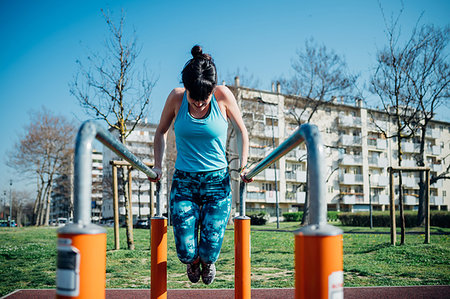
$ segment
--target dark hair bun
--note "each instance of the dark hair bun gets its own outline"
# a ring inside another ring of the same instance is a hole
[[[205,59],[207,60],[211,60],[211,56],[208,54],[204,54],[200,45],[196,45],[191,49],[191,53],[194,59],[199,58]]]

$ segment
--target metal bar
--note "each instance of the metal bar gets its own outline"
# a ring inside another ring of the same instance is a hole
[[[239,215],[242,217],[247,216],[245,215],[246,211],[246,204],[245,200],[246,194],[246,183],[242,181],[241,180],[239,187],[240,204],[239,209]]]
[[[74,162],[74,222],[80,224],[85,225],[90,223],[91,211],[91,200],[92,178],[91,174],[92,168],[92,144],[95,138],[98,140],[119,156],[127,161],[136,168],[142,171],[150,178],[156,178],[156,173],[147,166],[134,155],[108,131],[94,121],[87,121],[83,123],[78,132],[76,142]]]
[[[327,206],[325,198],[325,175],[323,167],[323,144],[317,126],[309,124],[303,124],[287,139],[275,149],[265,158],[249,171],[245,178],[251,179],[261,172],[304,141],[306,145],[307,149],[308,175],[308,186],[310,202],[310,208],[311,212],[310,216],[311,224],[319,224],[326,223],[327,219]],[[241,206],[245,206],[245,199],[241,196]]]
[[[302,136],[301,129],[303,127],[307,125],[305,124],[300,127],[287,139],[275,149],[267,156],[255,166],[244,176],[248,179],[252,179],[253,178],[273,163],[279,159],[297,146],[304,141],[304,136]]]
[[[161,194],[161,182],[159,181],[157,182],[156,183],[156,217],[160,217],[162,216],[161,211],[160,192]]]

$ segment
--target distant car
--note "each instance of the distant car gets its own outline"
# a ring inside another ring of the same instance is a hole
[[[67,218],[61,217],[57,219],[57,226],[60,226],[61,227],[66,225],[67,223]]]
[[[139,228],[148,229],[150,228],[149,221],[145,219],[140,219],[142,220],[138,220],[134,226],[135,228]]]
[[[114,226],[114,220],[110,219],[108,220],[107,221],[106,219],[105,226],[112,227]]]
[[[0,227],[7,227],[11,226],[9,225],[9,220],[0,220]],[[17,225],[15,221],[16,220],[11,220],[11,225],[13,227],[17,227]]]

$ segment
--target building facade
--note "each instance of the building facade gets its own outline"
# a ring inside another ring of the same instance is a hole
[[[321,133],[325,148],[326,181],[328,209],[342,211],[368,211],[370,201],[374,210],[386,210],[389,204],[388,166],[398,166],[396,143],[395,138],[386,139],[381,130],[392,132],[395,127],[393,123],[383,111],[365,108],[360,100],[351,105],[340,102],[336,99],[318,108],[312,116],[310,123],[316,125]],[[281,94],[278,90],[268,91],[256,90],[238,86],[238,81],[235,86],[230,86],[237,100],[250,136],[250,161],[258,162],[292,134],[298,127],[298,120],[304,123],[312,112],[308,109],[303,109],[307,104],[307,100],[301,97]],[[303,144],[282,158],[272,166],[255,177],[254,182],[247,185],[247,211],[256,210],[266,210],[273,216],[275,212],[275,202],[279,202],[280,213],[302,210],[307,195],[306,182],[307,163],[305,145]],[[427,130],[425,152],[427,165],[431,168],[432,176],[440,173],[447,168],[450,161],[450,122],[433,121]],[[405,210],[414,210],[418,208],[419,172],[402,174]],[[430,187],[430,204],[432,209],[448,209],[450,202],[450,180],[439,180]],[[418,139],[409,139],[402,143],[403,166],[416,167],[414,156],[419,153]],[[396,181],[396,199],[399,191],[397,178]]]
[[[139,219],[146,219],[154,215],[155,207],[155,189],[154,184],[151,184],[146,175],[137,170],[132,170],[132,205],[133,221],[135,222]],[[126,138],[126,145],[128,149],[142,161],[148,165],[153,165],[154,161],[153,150],[153,140],[157,125],[148,123],[145,121],[137,124],[133,132]],[[113,210],[113,196],[112,173],[112,168],[111,161],[121,160],[114,153],[107,148],[103,146],[103,198],[102,215],[104,219],[111,219],[114,217]],[[119,217],[121,222],[124,221],[126,213],[125,206],[125,200],[123,195],[121,179],[122,171],[118,168],[119,192]],[[164,176],[163,181],[161,198],[162,204],[161,208],[164,213],[167,210],[166,189],[164,182],[168,176]],[[112,130],[111,133],[119,139],[119,134],[117,130]]]

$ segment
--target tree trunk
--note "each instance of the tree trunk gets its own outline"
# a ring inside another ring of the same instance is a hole
[[[42,194],[43,188],[43,184],[38,182],[38,188],[37,197],[34,204],[33,211],[33,217],[32,222],[34,226],[38,226],[39,224],[39,210],[41,203]]]
[[[48,191],[46,195],[47,200],[45,201],[47,202],[45,215],[45,219],[44,226],[48,226],[49,224],[49,220],[51,205],[51,199],[52,185],[52,181],[49,182],[50,188],[49,186]]]
[[[399,244],[403,245],[405,241],[405,224],[404,213],[403,196],[402,177],[402,173],[400,170],[399,175],[399,205],[400,217],[401,237],[401,243]],[[402,138],[400,138],[401,131],[400,133],[399,131],[398,138],[397,148],[398,150],[398,166],[401,167],[402,158],[401,143]]]
[[[124,194],[125,201],[126,219],[126,232],[128,249],[130,250],[134,250],[135,248],[134,244],[133,231],[133,220],[131,196],[131,186],[129,180],[131,172],[132,171],[127,168],[129,167],[123,167],[123,172]]]
[[[417,219],[417,226],[421,226],[425,225],[425,220],[426,214],[425,216],[426,211],[425,207],[426,203],[425,198],[425,189],[426,191],[425,182],[425,173],[426,172],[422,171],[419,174],[419,201]],[[425,145],[426,127],[426,123],[421,129],[421,134],[420,151],[419,153],[420,157],[418,162],[418,166],[425,166],[425,151],[424,149]]]

